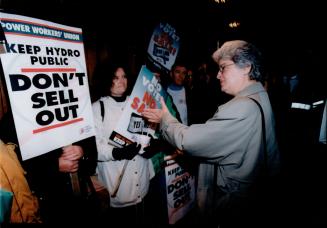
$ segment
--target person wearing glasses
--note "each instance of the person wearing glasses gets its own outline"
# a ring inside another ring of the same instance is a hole
[[[162,98],[162,109],[145,109],[142,114],[148,121],[160,123],[160,129],[165,139],[188,155],[199,157],[209,162],[217,164],[214,202],[217,209],[213,216],[213,221],[207,221],[220,227],[244,227],[249,226],[253,228],[259,217],[252,218],[255,212],[251,210],[252,202],[251,193],[258,177],[266,170],[272,175],[279,173],[280,165],[278,145],[275,137],[274,118],[268,95],[261,82],[263,78],[261,71],[261,53],[253,44],[240,40],[227,41],[213,54],[213,58],[219,66],[219,71],[217,77],[220,81],[222,91],[234,97],[228,102],[219,106],[214,116],[202,124],[195,124],[188,126],[181,124],[171,115]],[[265,139],[264,137],[261,111],[255,100],[259,103],[263,110],[265,127]],[[264,161],[264,154],[267,154],[267,162]],[[264,139],[266,143],[266,150],[264,150]]]

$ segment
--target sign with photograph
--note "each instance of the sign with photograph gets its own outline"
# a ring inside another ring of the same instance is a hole
[[[4,33],[3,46],[0,56],[16,128],[20,148],[23,160],[31,158],[95,135],[92,111],[89,90],[82,33],[81,29],[34,18],[0,12],[1,27]]]
[[[180,44],[179,43],[180,39],[176,32],[175,28],[173,28],[170,24],[166,23],[160,23],[155,29],[150,40],[147,53],[148,53],[148,57],[150,62],[155,65],[160,69],[164,71],[169,72],[171,69],[176,59],[179,49]]]

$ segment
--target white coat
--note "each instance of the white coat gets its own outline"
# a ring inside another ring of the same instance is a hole
[[[96,134],[96,141],[98,153],[98,160],[104,162],[98,162],[97,169],[99,180],[106,186],[110,193],[112,193],[116,185],[119,176],[126,160],[114,160],[112,156],[112,151],[114,146],[109,143],[109,138],[119,119],[127,102],[128,98],[123,102],[116,102],[112,97],[102,97],[101,99],[104,103],[105,112],[104,119],[102,122],[101,110],[99,101],[94,102],[92,106],[94,115]],[[113,207],[124,207],[134,205],[142,201],[148,191],[150,179],[153,177],[154,173],[151,161],[140,156],[136,155],[133,159],[129,161],[118,191],[116,197],[111,197],[110,204]]]

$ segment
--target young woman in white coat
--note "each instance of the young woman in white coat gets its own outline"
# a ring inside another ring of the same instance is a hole
[[[119,148],[112,144],[109,139],[112,132],[119,120],[128,101],[128,77],[126,73],[126,68],[120,65],[107,65],[97,69],[97,78],[101,85],[96,89],[103,95],[97,101],[93,103],[93,109],[96,132],[96,141],[98,153],[98,163],[97,170],[99,179],[107,188],[111,196],[110,198],[109,223],[118,225],[127,224],[144,224],[144,199],[148,191],[150,179],[153,177],[153,171],[149,160],[144,158],[138,154],[141,146],[134,143],[123,148]]]

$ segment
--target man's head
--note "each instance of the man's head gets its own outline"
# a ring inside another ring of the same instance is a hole
[[[184,84],[185,78],[187,74],[188,71],[186,65],[182,63],[177,63],[173,65],[170,75],[174,84],[181,86]]]

